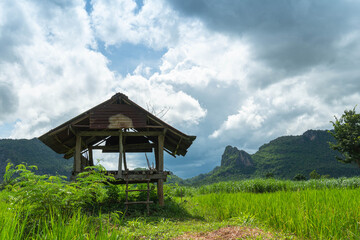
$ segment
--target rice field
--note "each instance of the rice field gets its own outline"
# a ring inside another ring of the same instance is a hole
[[[151,207],[150,216],[146,215],[145,207],[131,208],[128,212],[124,212],[123,187],[103,184],[104,176],[99,169],[82,175],[76,183],[68,183],[60,177],[38,176],[22,165],[16,169],[11,166],[0,191],[0,239],[172,239],[188,232],[203,232],[233,226],[265,229],[267,240],[271,235],[273,239],[360,239],[360,178],[324,179],[297,182],[271,179],[260,179],[232,182],[224,182],[198,187],[188,187],[169,185],[165,186],[166,207],[160,207],[154,203]],[[142,194],[133,197],[141,201]],[[11,173],[16,173],[18,177],[12,179]],[[155,192],[152,200],[157,201]]]
[[[360,206],[359,202],[360,194],[360,189],[325,189],[317,190],[307,189],[296,191],[281,191],[270,193],[261,194],[249,193],[214,193],[195,196],[187,198],[186,207],[191,214],[202,216],[208,221],[222,221],[236,218],[240,218],[244,219],[271,227],[279,231],[283,231],[304,239],[360,239]]]
[[[188,187],[173,185],[168,187],[169,194],[176,196],[192,196],[201,194],[220,193],[236,193],[240,192],[259,193],[268,193],[280,191],[292,191],[307,190],[311,189],[315,190],[328,189],[356,189],[360,187],[360,177],[354,177],[352,178],[324,179],[313,179],[305,181],[277,180],[279,179],[256,179],[236,181],[221,182],[197,187],[193,187],[187,186]]]

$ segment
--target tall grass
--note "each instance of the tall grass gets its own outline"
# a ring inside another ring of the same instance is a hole
[[[24,165],[14,166],[10,164],[7,167],[2,191],[0,191],[0,239],[136,239],[140,239],[145,236],[149,236],[154,239],[163,238],[169,238],[178,234],[174,229],[179,227],[174,223],[164,221],[147,223],[146,218],[138,218],[145,215],[145,206],[134,206],[134,211],[130,211],[133,215],[125,219],[124,207],[124,187],[110,184],[108,180],[112,177],[106,176],[101,166],[95,168],[91,168],[86,172],[79,174],[76,182],[66,182],[60,176],[35,175],[31,168]],[[183,217],[188,218],[189,214],[176,204],[167,200],[167,206],[163,208],[152,206],[152,211],[154,215],[158,214],[162,218],[169,216]],[[142,200],[144,194],[131,194],[130,200]],[[145,188],[140,183],[137,188]],[[156,192],[151,194],[156,196]]]
[[[250,216],[258,222],[272,227],[276,229],[292,233],[299,237],[309,239],[360,239],[360,206],[359,202],[360,196],[360,189],[322,189],[320,190],[307,190],[288,192],[280,191],[272,193],[263,194],[245,193],[227,193],[199,195],[188,199],[187,207],[191,213],[203,216],[209,221],[220,221],[246,215]]]
[[[222,182],[196,187],[188,187],[176,185],[166,185],[169,195],[180,197],[181,196],[193,196],[201,194],[218,193],[236,193],[240,192],[259,193],[269,193],[279,191],[294,191],[310,189],[345,189],[354,189],[360,187],[360,177],[355,177],[351,178],[325,179],[314,179],[306,181],[276,180],[278,179],[253,179],[247,180]]]
[[[109,180],[100,167],[81,174],[76,182],[68,183],[60,177],[37,176],[24,165],[20,165],[15,168],[9,164],[5,175],[4,188],[0,193],[0,239],[164,239],[168,239],[187,231],[209,230],[229,224],[260,223],[288,233],[293,233],[301,238],[310,239],[360,239],[360,205],[357,200],[360,196],[360,178],[340,179],[327,179],[298,182],[269,179],[265,180],[261,179],[233,182],[218,183],[196,188],[192,187],[166,186],[166,207],[160,207],[155,204],[151,207],[151,216],[146,216],[145,207],[132,215],[122,213],[124,193],[123,187],[103,183]],[[177,196],[186,196],[187,201],[177,204],[170,200]],[[140,193],[131,196],[135,200],[143,197]],[[138,188],[144,187],[138,184]]]
[[[25,230],[26,224],[21,223],[20,219],[21,220],[23,216],[20,215],[18,211],[9,211],[9,205],[4,203],[5,202],[0,201],[0,239],[24,239],[25,237]],[[27,220],[27,216],[25,216],[25,221]]]
[[[71,215],[64,214],[60,212],[52,212],[48,215],[37,219],[34,221],[29,219],[28,215],[23,216],[24,209],[16,210],[9,208],[9,206],[0,201],[0,239],[9,239],[14,240],[21,239],[83,239],[129,239],[127,235],[122,234],[119,229],[115,229],[118,224],[113,218],[105,218],[100,215],[96,216],[89,216],[78,211]]]

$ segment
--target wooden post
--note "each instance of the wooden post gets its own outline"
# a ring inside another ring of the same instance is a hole
[[[89,148],[88,146],[89,160],[89,164],[90,166],[94,166],[93,155],[93,150],[91,145]]]
[[[81,166],[80,171],[83,172],[84,171],[86,166],[88,166],[88,159],[87,159],[82,155],[80,156],[81,162]]]
[[[75,174],[79,173],[80,171],[81,173],[81,137],[78,135],[76,135],[76,142],[74,158],[75,164]]]
[[[156,168],[160,174],[163,172],[164,168],[164,135],[160,135],[159,137],[158,135],[158,144],[157,149]],[[164,206],[164,202],[163,183],[163,179],[158,179],[157,184],[157,191],[158,195],[159,203],[160,206]]]
[[[123,156],[124,168],[125,171],[128,171],[126,159],[126,151],[123,146]],[[123,145],[125,145],[124,144],[126,141],[126,136],[125,134],[123,141]],[[127,131],[127,129],[124,129],[124,133],[128,132]]]
[[[126,171],[128,171],[126,159],[126,153],[124,150],[123,155],[124,169]]]
[[[154,148],[155,163],[155,169],[158,170],[158,165],[159,165],[158,161],[159,159],[158,155],[159,151],[158,144],[156,144]]]
[[[119,153],[118,170],[118,177],[121,178],[122,178],[122,166],[123,150],[123,142],[122,129],[120,129],[119,138]]]
[[[74,158],[73,163],[73,172],[71,177],[70,178],[71,181],[75,180],[76,170],[76,162],[75,155],[74,153],[73,160]]]

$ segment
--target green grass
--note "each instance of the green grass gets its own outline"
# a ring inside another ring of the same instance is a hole
[[[0,192],[0,225],[0,239],[102,239],[170,239],[188,232],[208,231],[231,225],[238,225],[237,221],[205,221],[200,217],[191,216],[175,203],[167,200],[166,207],[162,208],[156,206],[152,206],[150,216],[144,215],[145,208],[142,212],[133,213],[131,216],[124,217],[122,213],[116,212],[111,212],[104,214],[99,213],[90,215],[82,212],[80,210],[71,214],[64,214],[60,212],[53,211],[48,215],[34,221],[28,218],[23,218],[25,209],[18,209],[12,208],[11,204],[4,202],[5,194]]]
[[[132,206],[124,214],[124,190],[122,186],[104,184],[107,178],[100,167],[80,175],[77,182],[70,183],[65,181],[60,177],[38,176],[22,165],[15,168],[9,164],[0,195],[0,239],[170,239],[187,232],[209,231],[228,226],[241,226],[260,227],[271,232],[275,239],[285,238],[314,239],[360,239],[360,203],[360,178],[338,179],[326,179],[298,182],[269,179],[261,179],[233,182],[224,182],[196,188],[166,185],[165,189],[166,203],[165,207],[160,207],[156,204],[151,205],[149,217],[146,213],[146,206]],[[132,200],[141,200],[144,196],[134,194]],[[152,192],[152,200],[156,200],[156,193]],[[144,187],[138,184],[138,188]]]
[[[326,179],[314,179],[306,181],[293,181],[289,180],[267,179],[256,179],[236,181],[221,182],[197,187],[187,187],[176,185],[170,185],[166,186],[170,195],[177,196],[193,196],[201,194],[218,193],[236,193],[240,192],[259,193],[269,193],[279,191],[294,191],[312,189],[316,190],[325,189],[355,189],[360,187],[360,177],[354,177],[350,178]]]
[[[278,191],[280,192],[262,194],[248,193],[226,193],[201,195],[187,198],[186,207],[190,213],[202,216],[208,221],[221,221],[229,219],[241,217],[247,219],[254,219],[255,222],[260,223],[278,230],[293,233],[299,237],[307,239],[360,239],[360,204],[359,206],[360,193],[360,189],[324,189],[320,190],[305,190],[290,192]]]

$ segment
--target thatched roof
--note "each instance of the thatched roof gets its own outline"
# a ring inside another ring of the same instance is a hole
[[[106,140],[111,140],[111,133],[122,128],[125,128],[133,132],[148,132],[149,136],[145,136],[145,140],[157,143],[157,139],[153,133],[165,132],[164,149],[170,154],[174,156],[179,155],[185,156],[189,147],[196,138],[195,136],[189,136],[181,132],[147,111],[132,101],[125,95],[121,93],[117,93],[108,100],[94,107],[53,129],[38,138],[56,152],[60,154],[64,154],[64,158],[68,159],[73,156],[76,143],[76,135],[80,132],[101,132],[101,134],[94,136],[83,136],[82,141],[83,145],[82,150]],[[144,139],[132,139],[135,141],[144,141]]]

